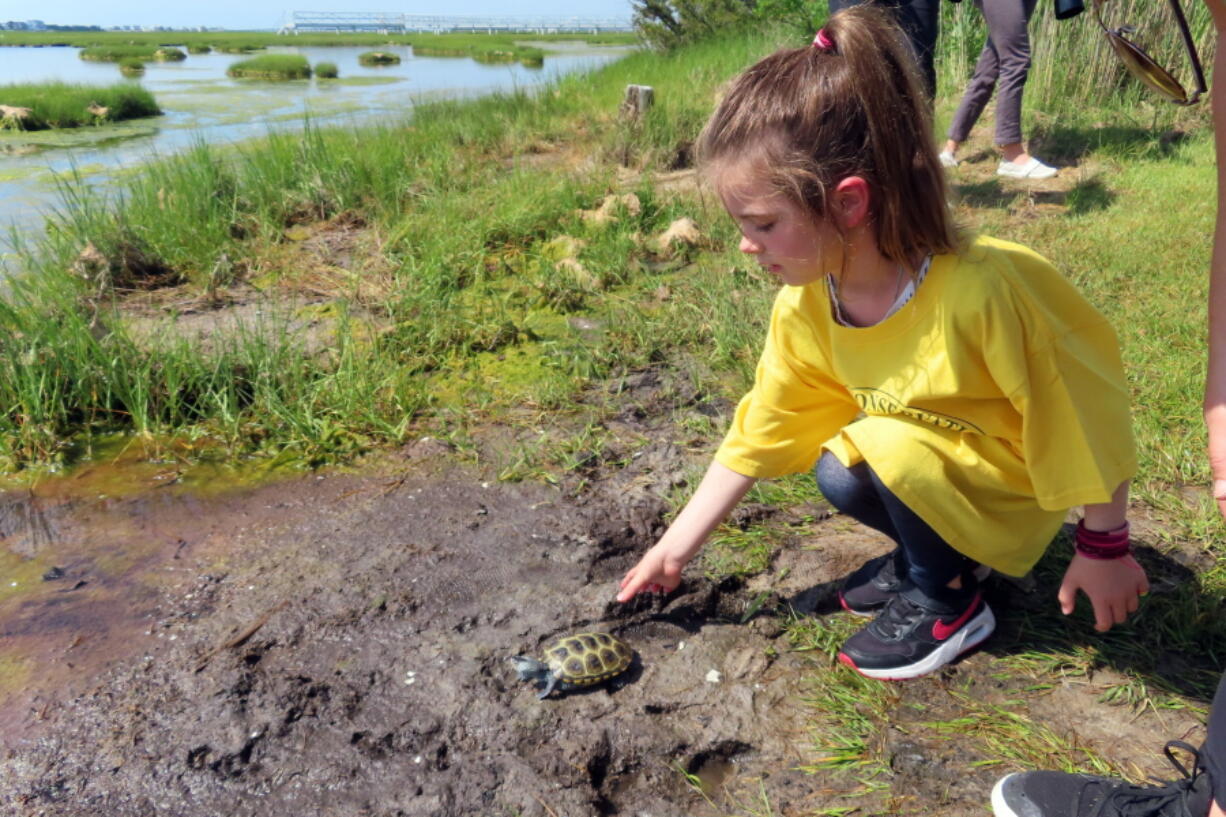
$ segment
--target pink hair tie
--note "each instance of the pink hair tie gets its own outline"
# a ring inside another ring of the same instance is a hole
[[[832,51],[834,47],[834,41],[825,33],[824,28],[818,30],[813,41],[813,46],[822,51]]]

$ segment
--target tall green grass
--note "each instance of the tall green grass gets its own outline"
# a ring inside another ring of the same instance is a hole
[[[301,55],[281,54],[268,54],[237,62],[230,65],[226,72],[228,76],[238,78],[280,79],[285,80],[310,78],[311,69],[307,58]]]
[[[372,441],[402,426],[386,407],[429,413],[462,392],[484,389],[477,382],[440,382],[440,372],[498,369],[509,348],[519,349],[516,378],[557,402],[587,379],[702,348],[710,389],[734,395],[751,380],[772,289],[738,256],[732,228],[709,199],[699,206],[662,201],[643,187],[644,212],[607,231],[591,230],[573,214],[598,205],[618,164],[661,169],[686,165],[691,144],[724,80],[793,35],[767,31],[735,34],[667,54],[637,52],[591,77],[569,77],[537,94],[510,94],[472,102],[419,106],[412,121],[357,129],[307,127],[302,134],[282,134],[232,150],[202,146],[145,168],[108,197],[68,181],[62,205],[40,243],[21,247],[30,289],[62,277],[89,244],[109,259],[116,281],[136,281],[144,271],[205,287],[217,272],[280,245],[286,227],[347,215],[376,229],[391,273],[353,307],[359,334],[379,337],[347,347],[354,366],[370,364],[395,375],[399,397],[392,402],[373,401],[349,423],[324,402],[325,391],[311,405],[352,433]],[[47,403],[59,407],[28,422],[11,413],[0,426],[22,461],[37,459],[77,434],[138,428],[168,432],[188,426],[237,428],[257,415],[227,402],[194,399],[188,411],[152,384],[142,405],[90,403],[91,392],[66,388],[89,377],[73,375]],[[654,260],[642,240],[677,215],[695,216],[719,249],[673,277],[680,265]],[[564,145],[578,138],[602,170],[574,178],[563,163],[528,164],[521,153],[526,145]],[[561,275],[541,247],[562,233],[579,234],[588,242],[578,259],[587,275]],[[643,121],[627,122],[615,116],[626,83],[655,85],[657,105]],[[567,331],[565,316],[577,310],[598,316],[608,328],[596,344]],[[303,361],[295,376],[304,383],[333,378],[336,358]],[[0,380],[0,406],[37,402],[31,394],[4,390],[35,378]],[[216,364],[203,351],[195,364],[184,350],[177,377],[192,379]],[[288,439],[312,424],[290,413],[267,433]],[[1104,118],[1132,116],[1126,106],[1109,106],[1083,115]],[[1093,236],[1097,217],[1091,202],[1077,236]],[[1065,136],[1084,145],[1098,132],[1087,124]],[[665,280],[673,295],[662,301],[633,293],[657,289]],[[499,395],[486,389],[482,400],[498,403]],[[38,366],[39,355],[12,358]],[[345,382],[370,384],[353,373]]]
[[[162,114],[152,94],[140,86],[127,83],[119,83],[109,86],[96,86],[55,82],[34,84],[16,84],[0,86],[0,97],[7,105],[30,108],[30,116],[16,121],[10,126],[28,130],[76,127],[157,115]],[[91,105],[95,111],[105,108],[105,114],[90,113]]]
[[[1140,105],[1170,122],[1179,110],[1155,96],[1127,73],[1093,17],[1088,1],[1085,13],[1063,22],[1055,18],[1051,2],[1038,2],[1030,27],[1032,66],[1025,89],[1026,108],[1049,116],[1074,115],[1104,107],[1117,111],[1137,110]],[[1114,0],[1103,5],[1104,22],[1111,28],[1129,24],[1138,30],[1130,37],[1192,89],[1192,74],[1169,4],[1144,0]],[[939,96],[955,100],[962,94],[986,37],[986,26],[978,9],[971,3],[942,3],[937,59]],[[1216,37],[1208,7],[1199,2],[1183,4],[1203,65],[1209,70],[1215,53]]]
[[[314,73],[317,78],[326,79],[333,79],[339,77],[339,71],[337,65],[332,62],[323,61],[316,64],[314,68]]]

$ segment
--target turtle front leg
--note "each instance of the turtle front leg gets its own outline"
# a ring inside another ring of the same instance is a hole
[[[545,699],[554,689],[558,681],[557,676],[552,672],[547,672],[544,677],[545,682],[546,684],[543,690],[537,694],[538,699]]]

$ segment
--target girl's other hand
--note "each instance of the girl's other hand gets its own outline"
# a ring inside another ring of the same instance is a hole
[[[627,602],[640,592],[671,592],[680,584],[681,574],[685,561],[668,554],[666,549],[657,544],[648,551],[637,564],[626,573],[620,583],[617,602]]]
[[[1144,570],[1131,555],[1116,559],[1098,560],[1085,557],[1078,553],[1073,556],[1057,595],[1063,614],[1068,615],[1074,611],[1077,591],[1084,591],[1092,604],[1096,620],[1095,629],[1104,633],[1115,624],[1123,623],[1130,613],[1137,611],[1140,596],[1148,592],[1149,584]]]

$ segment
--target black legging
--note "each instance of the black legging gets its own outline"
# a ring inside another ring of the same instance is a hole
[[[1226,673],[1220,682],[1210,709],[1206,740],[1201,749],[1201,756],[1207,770],[1214,799],[1219,806],[1226,809]]]
[[[938,33],[940,0],[829,0],[829,14],[833,13],[863,2],[868,2],[888,9],[908,36],[930,99],[935,96],[936,82],[934,54]]]
[[[839,511],[888,536],[901,546],[906,564],[906,577],[930,597],[940,597],[954,577],[962,577],[964,582],[974,581],[969,570],[973,562],[944,541],[930,526],[888,489],[865,461],[847,469],[830,451],[824,451],[815,468],[818,485],[823,495]]]

